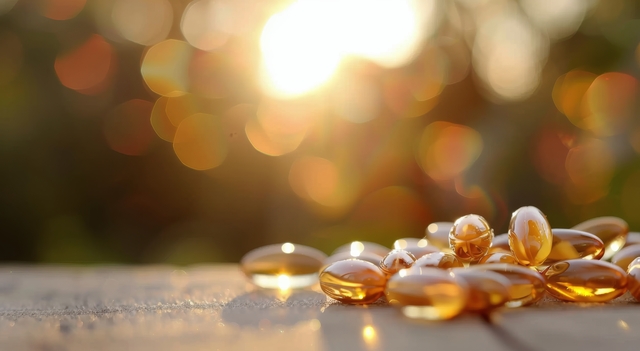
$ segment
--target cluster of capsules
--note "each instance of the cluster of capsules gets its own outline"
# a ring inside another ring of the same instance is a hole
[[[293,289],[309,287],[319,282],[321,290],[329,297],[346,304],[369,304],[385,299],[390,304],[399,308],[405,316],[430,320],[443,320],[453,318],[464,311],[486,313],[498,307],[519,307],[533,304],[542,299],[546,292],[557,299],[574,302],[604,302],[622,296],[627,290],[640,302],[640,233],[629,233],[627,223],[618,217],[599,217],[581,223],[570,229],[552,229],[545,215],[536,207],[526,206],[513,213],[507,234],[494,236],[493,231],[482,216],[471,214],[461,217],[454,222],[438,222],[430,224],[424,239],[408,238],[396,240],[392,249],[370,242],[354,242],[338,247],[329,258],[320,251],[310,247],[288,243],[261,247],[246,254],[241,261],[241,269],[255,284],[263,288]]]

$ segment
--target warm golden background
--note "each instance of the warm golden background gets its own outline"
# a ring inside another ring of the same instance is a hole
[[[260,245],[287,241],[314,246],[326,251],[355,238],[389,244],[399,237],[421,237],[430,221],[449,221],[469,212],[485,216],[498,233],[505,232],[511,212],[522,205],[535,205],[546,213],[553,227],[568,227],[595,216],[614,215],[627,219],[632,229],[640,229],[640,113],[638,82],[640,75],[640,3],[633,0],[306,0],[297,1],[233,0],[0,0],[0,260],[77,263],[113,262],[136,263],[164,262],[181,264],[238,260],[245,252]]]

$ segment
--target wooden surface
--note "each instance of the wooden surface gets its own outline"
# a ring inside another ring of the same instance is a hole
[[[640,350],[640,307],[628,294],[607,304],[578,304],[564,303],[547,298],[534,307],[498,310],[487,319],[472,315],[464,315],[452,321],[437,323],[418,322],[404,318],[392,307],[380,304],[372,306],[344,306],[327,298],[316,290],[297,291],[288,294],[259,290],[247,283],[235,265],[191,267],[182,269],[167,266],[139,267],[0,267],[0,350],[38,350],[47,351],[84,350],[330,350],[513,350],[617,350]]]

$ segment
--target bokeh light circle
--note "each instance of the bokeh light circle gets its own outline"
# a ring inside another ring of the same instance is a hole
[[[144,45],[153,45],[165,39],[170,32],[173,21],[173,9],[171,3],[167,0],[115,0],[112,10],[112,18],[113,24],[122,37],[132,42]]]
[[[144,56],[141,67],[142,77],[149,88],[154,92],[160,95],[172,97],[183,95],[188,91],[188,69],[193,52],[193,48],[187,43],[179,40],[169,39],[155,45],[148,49]]]
[[[173,148],[176,155],[183,164],[188,167],[197,170],[205,170],[214,168],[222,164],[227,155],[228,149],[228,141],[223,129],[223,126],[219,118],[209,114],[201,113],[197,113],[188,117],[181,122],[176,131],[173,142]]]

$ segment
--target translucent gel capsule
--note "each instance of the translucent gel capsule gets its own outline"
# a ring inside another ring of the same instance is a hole
[[[524,206],[513,212],[509,227],[509,245],[513,254],[521,265],[530,266],[537,266],[543,264],[551,251],[552,243],[552,234],[550,225],[545,215],[538,209],[532,206]]]
[[[529,305],[538,301],[544,296],[545,290],[545,282],[541,274],[534,270],[526,267],[510,264],[486,264],[473,266],[467,270],[472,271],[476,270],[485,271],[491,271],[500,274],[509,280],[511,284],[509,291],[509,301],[504,305],[508,307],[519,307]]]
[[[631,246],[632,245],[636,245],[640,244],[640,233],[636,232],[629,232],[626,239],[625,247]]]
[[[335,262],[325,267],[319,275],[320,286],[323,292],[330,297],[341,302],[351,304],[365,304],[374,302],[384,295],[386,280],[385,274],[375,264],[357,259],[349,259]]]
[[[412,266],[416,259],[409,251],[395,249],[388,253],[381,261],[379,265],[381,270],[388,276],[390,276],[398,272],[399,270],[408,268]]]
[[[461,278],[467,283],[469,294],[465,310],[473,312],[487,312],[495,308],[502,306],[509,301],[509,289],[511,285],[510,281],[500,274],[490,271],[475,271],[463,269],[455,269],[453,272],[455,276]]]
[[[640,301],[640,258],[636,258],[638,259],[633,260],[629,266],[627,270],[628,276],[628,289],[631,295],[638,301]]]
[[[494,252],[511,252],[509,244],[509,238],[508,234],[495,235],[492,241],[492,245],[489,251],[489,253]]]
[[[389,303],[400,308],[404,315],[411,318],[433,320],[444,320],[453,318],[462,312],[466,304],[468,293],[467,287],[464,281],[454,278],[452,274],[445,270],[434,268],[427,268],[413,267],[402,271],[390,278],[387,285],[386,294]]]
[[[384,257],[391,249],[376,243],[363,241],[355,241],[343,245],[337,248],[333,251],[332,255],[337,253],[344,252],[351,252],[352,255],[363,252],[371,252]]]
[[[595,235],[602,240],[605,246],[605,252],[602,258],[604,260],[608,260],[625,245],[626,238],[629,230],[628,225],[625,221],[617,217],[597,217],[581,223],[573,227],[573,229],[584,231]]]
[[[465,262],[477,261],[483,257],[488,251],[492,244],[493,232],[484,218],[478,215],[470,214],[459,218],[454,224],[449,234],[449,246],[456,256],[461,260]]]
[[[553,234],[551,251],[543,265],[548,265],[557,262],[570,259],[593,259],[598,260],[604,255],[604,243],[595,235],[585,232],[572,229],[552,229]]]
[[[427,239],[407,238],[402,238],[404,239],[399,239],[394,242],[393,247],[395,249],[400,249],[405,250],[413,254],[416,259],[430,253],[439,252],[439,248],[429,244]]]
[[[428,225],[426,229],[426,234],[425,239],[427,239],[430,244],[435,246],[441,249],[445,248],[449,249],[449,233],[454,224],[453,222],[436,222]]]
[[[282,289],[295,288],[301,288],[313,285],[317,282],[317,272],[322,267],[327,256],[323,252],[307,246],[289,243],[264,246],[253,250],[244,255],[240,263],[240,267],[244,274],[256,285],[263,288],[278,288]]]
[[[378,266],[383,257],[375,253],[365,251],[357,253],[358,254],[353,256],[351,252],[346,251],[344,252],[340,252],[332,255],[327,258],[324,262],[325,266],[332,263],[339,261],[350,259],[357,259],[369,262],[374,264]]]
[[[555,263],[546,268],[542,273],[546,279],[547,291],[552,295],[560,300],[576,302],[605,302],[620,296],[625,293],[627,284],[627,274],[619,267],[613,264],[607,262],[595,260],[589,260],[575,259]]]
[[[501,252],[491,252],[481,258],[478,262],[478,264],[503,263],[514,264],[518,264],[517,260],[511,253]]]
[[[455,255],[447,253],[440,252],[436,252],[425,255],[416,260],[413,266],[418,267],[430,267],[444,269],[454,268],[459,267],[463,267],[463,264]]]
[[[630,263],[637,258],[640,257],[640,245],[633,245],[624,248],[619,251],[612,257],[611,262],[626,271]]]

